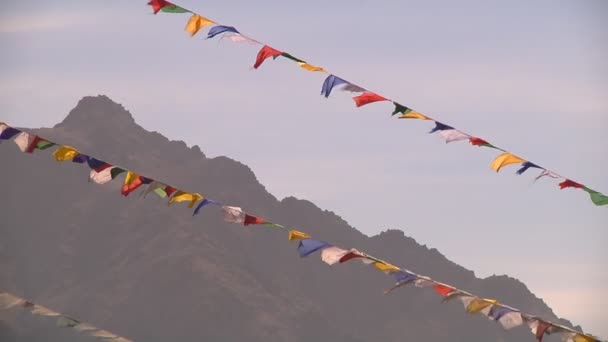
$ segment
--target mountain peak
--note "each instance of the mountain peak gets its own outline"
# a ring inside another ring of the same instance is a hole
[[[136,124],[132,115],[122,105],[115,102],[105,95],[99,95],[97,96],[87,96],[82,98],[61,123],[58,124],[54,127],[69,128],[81,128],[84,126],[91,126],[95,127],[99,125],[119,127],[131,127]]]

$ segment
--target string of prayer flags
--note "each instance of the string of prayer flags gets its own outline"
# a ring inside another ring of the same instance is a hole
[[[190,19],[189,19],[185,28],[185,29],[191,36],[192,37],[198,33],[198,31],[205,27],[216,23],[208,19],[197,14],[193,14]]]
[[[500,155],[491,163],[490,167],[497,172],[499,172],[502,167],[512,164],[517,163],[522,163],[526,161],[508,152],[505,152]]]
[[[353,97],[353,99],[357,107],[360,107],[370,103],[381,101],[387,101],[387,99],[375,93],[369,92],[367,92],[355,97]]]
[[[258,53],[255,63],[253,67],[254,69],[258,69],[261,65],[266,59],[271,57],[275,59],[283,54],[282,52],[275,49],[267,45],[264,45]]]
[[[203,198],[200,194],[196,193],[192,193],[179,190],[177,190],[174,194],[174,195],[169,198],[169,200],[168,204],[183,202],[189,202],[188,204],[188,208],[193,208],[196,202],[197,202],[203,199]]]
[[[342,263],[358,257],[365,265],[372,265],[378,270],[392,276],[397,281],[396,286],[386,291],[387,293],[400,286],[411,283],[420,288],[431,288],[443,297],[442,302],[448,302],[453,299],[459,299],[470,313],[480,312],[497,321],[506,328],[520,324],[522,320],[530,321],[529,316],[521,313],[517,309],[512,309],[494,300],[482,299],[460,289],[436,281],[426,276],[416,274],[354,249],[347,249],[332,245],[327,242],[313,239],[306,233],[295,230],[289,230],[289,240],[298,240],[298,252],[301,258],[321,250],[321,259],[328,264]],[[151,192],[157,193],[161,198],[169,197],[169,202],[189,202],[191,208],[198,202],[197,210],[201,208],[203,204],[214,204],[220,206],[217,202],[203,198],[200,194],[180,190],[132,171],[128,171],[124,182],[129,185],[138,185],[138,179],[143,184],[149,184],[148,188],[143,192],[142,197]],[[69,152],[77,152],[75,159],[82,155],[82,162],[86,161],[93,175],[93,181],[102,184],[114,178],[125,171],[125,169],[70,149]],[[225,220],[230,223],[249,224],[262,224],[287,229],[283,226],[269,222],[254,215],[244,213],[240,207],[222,206]],[[549,323],[552,327],[545,330],[544,334],[558,332],[573,340],[582,341],[600,341],[592,336],[564,327]],[[596,197],[602,203],[607,202],[605,196],[581,185],[586,192]],[[111,332],[99,331],[98,336],[111,336]],[[66,146],[59,146],[53,155],[56,156]],[[3,134],[11,127],[0,126]],[[68,325],[75,323],[66,318],[63,322]],[[77,325],[76,329],[86,330],[87,326]],[[41,314],[45,314],[45,310],[36,310]],[[551,174],[547,169],[542,170]],[[40,137],[40,141],[47,141]],[[3,301],[0,295],[0,303]],[[510,310],[502,310],[503,307]]]
[[[77,332],[86,334],[92,337],[99,337],[103,341],[126,342],[133,342],[128,339],[105,330],[100,329],[90,324],[82,322],[79,320],[30,301],[4,291],[0,289],[0,309],[5,310],[16,308],[19,308],[28,311],[33,315],[47,317],[56,319],[56,324],[60,327],[73,329]]]
[[[67,161],[72,160],[77,156],[80,154],[75,148],[68,146],[62,146],[55,151],[54,150],[53,155],[57,161],[61,162],[62,161]]]
[[[290,230],[288,236],[288,240],[291,241],[296,240],[307,239],[311,237],[311,236],[306,233],[295,230]]]
[[[297,249],[300,257],[306,257],[315,252],[331,246],[329,243],[322,241],[316,240],[309,238],[305,239],[300,239]]]
[[[223,33],[233,33],[240,34],[240,32],[235,28],[231,26],[218,25],[211,28],[208,33],[207,39],[209,39],[214,38],[214,37]]]

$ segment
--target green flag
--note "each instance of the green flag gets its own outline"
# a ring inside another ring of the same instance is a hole
[[[583,190],[589,193],[592,201],[596,206],[608,205],[608,196],[604,195],[603,194],[583,186]]]

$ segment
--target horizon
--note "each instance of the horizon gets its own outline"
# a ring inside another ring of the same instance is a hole
[[[130,111],[140,126],[199,147],[209,157],[224,155],[249,165],[269,192],[280,199],[292,194],[335,212],[368,237],[395,227],[483,278],[493,274],[507,274],[522,281],[558,314],[594,334],[608,336],[602,306],[608,303],[602,295],[606,290],[608,257],[605,251],[605,207],[595,207],[579,190],[559,190],[556,182],[543,180],[531,186],[535,172],[513,177],[515,165],[495,174],[488,166],[497,153],[469,146],[468,142],[443,143],[437,136],[426,134],[432,125],[414,120],[390,120],[391,106],[384,104],[355,108],[348,95],[336,92],[327,100],[318,94],[324,76],[310,74],[286,62],[267,60],[259,70],[248,72],[258,48],[191,37],[182,31],[188,15],[151,15],[145,3],[123,4],[118,16],[114,6],[98,7],[94,4],[69,5],[62,0],[35,7],[29,1],[9,4],[0,21],[0,40],[12,49],[4,68],[8,76],[0,81],[0,100],[9,124],[28,127],[50,125],[70,110],[79,97],[103,92]],[[244,11],[235,11],[224,3],[197,7],[194,1],[183,1],[183,6],[240,28],[254,38],[268,37],[271,45],[322,66],[336,66],[338,75],[380,93],[401,94],[394,99],[465,131],[496,143],[606,194],[608,181],[600,171],[608,165],[606,144],[602,142],[608,115],[608,71],[603,62],[608,49],[600,44],[608,29],[600,15],[608,6],[600,1],[583,4],[542,2],[522,13],[516,8],[489,8],[480,1],[469,1],[475,14],[447,5],[438,10],[426,4],[371,4],[345,10],[331,3],[324,13],[274,4],[272,12],[243,1],[235,1]],[[332,30],[307,26],[311,33],[300,30],[305,17],[337,21]],[[389,21],[407,7],[413,15],[406,28]],[[97,25],[104,14],[116,16],[113,26]],[[519,18],[518,28],[503,26],[510,15]],[[346,31],[369,44],[365,50],[355,39],[343,39]],[[577,270],[577,277],[563,282],[563,270]],[[406,36],[413,49],[402,48],[394,42]],[[229,132],[242,137],[246,144],[223,137]],[[388,13],[387,18],[369,17],[369,13]],[[150,55],[170,62],[168,68]],[[155,84],[171,85],[169,93]],[[414,33],[407,29],[422,27],[427,30]],[[577,233],[578,245],[572,245],[572,235]],[[359,22],[367,22],[371,28],[360,28]],[[95,45],[110,40],[113,46]],[[496,239],[504,249],[497,253]]]

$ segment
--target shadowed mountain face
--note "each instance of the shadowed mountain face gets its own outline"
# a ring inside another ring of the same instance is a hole
[[[13,143],[0,144],[2,163],[0,220],[0,288],[138,341],[535,341],[526,326],[507,331],[483,317],[466,315],[460,302],[443,304],[433,290],[404,287],[385,297],[382,291],[392,285],[392,279],[356,261],[330,267],[319,260],[318,254],[304,259],[298,257],[295,244],[287,241],[287,233],[262,226],[244,227],[224,223],[218,208],[210,207],[194,218],[185,205],[170,206],[152,194],[143,200],[136,192],[126,198],[120,195],[121,178],[102,186],[87,182],[88,167],[68,162],[56,163],[48,150],[23,155]],[[549,307],[517,280],[502,275],[479,279],[470,271],[450,261],[434,249],[429,249],[394,229],[368,238],[332,212],[321,210],[312,203],[290,197],[279,201],[265,190],[248,167],[227,157],[207,158],[197,146],[190,148],[182,141],[171,141],[156,132],[149,132],[137,125],[128,111],[104,96],[83,98],[60,125],[33,131],[55,142],[77,147],[85,153],[186,190],[194,191],[284,225],[299,228],[318,238],[346,248],[354,247],[401,266],[538,315],[559,322]],[[0,340],[5,341],[87,341],[91,339],[46,323],[45,319],[14,311],[0,313]],[[545,341],[558,341],[550,335]]]

